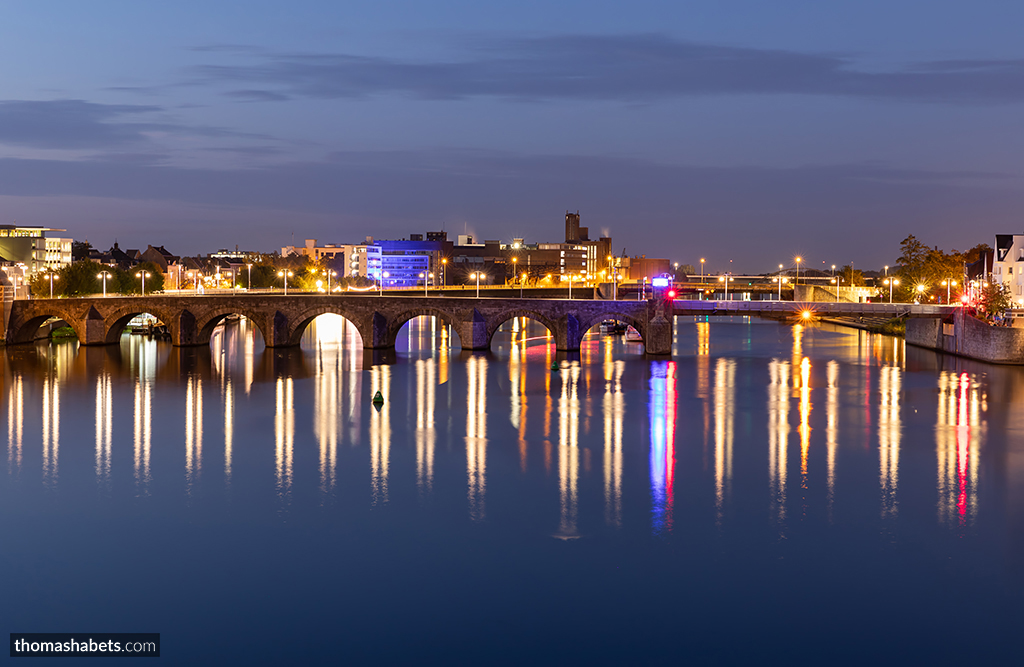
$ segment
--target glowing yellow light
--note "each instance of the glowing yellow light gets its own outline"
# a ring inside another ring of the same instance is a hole
[[[802,312],[801,317],[806,320],[811,318],[812,314],[810,311],[806,310]]]

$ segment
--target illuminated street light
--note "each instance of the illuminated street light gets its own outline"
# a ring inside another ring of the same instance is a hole
[[[326,270],[328,281],[328,293],[331,293],[331,281],[332,277],[336,276],[337,272],[334,270]]]
[[[141,278],[141,288],[142,296],[145,297],[145,279],[151,276],[150,272],[142,271],[134,275]]]
[[[894,285],[899,285],[899,280],[894,278],[892,279],[886,279],[882,282],[887,285],[888,285],[889,289],[889,297],[890,295],[889,303],[891,304],[893,301],[893,289]]]
[[[923,293],[925,290],[925,286],[922,284],[918,284],[916,287],[916,291],[918,295],[918,297],[917,301],[919,302],[920,297]]]
[[[527,280],[527,273],[523,273],[521,277],[521,297],[522,299],[524,295],[523,292],[526,280]]]
[[[292,271],[288,270],[282,270],[278,272],[278,276],[283,278],[284,288],[284,295],[287,295],[288,282],[288,278],[294,275]]]
[[[97,279],[102,279],[103,291],[103,296],[105,297],[107,296],[106,287],[106,282],[108,278],[113,276],[107,271],[103,271],[97,275]]]
[[[484,277],[481,272],[476,272],[472,274],[471,273],[470,278],[476,280],[476,298],[479,298],[479,286],[481,277]]]
[[[53,299],[53,281],[60,278],[58,275],[52,272],[48,272],[44,274],[44,278],[48,279],[50,284],[50,298]]]
[[[949,304],[950,300],[950,291],[951,287],[955,287],[957,284],[955,280],[943,280],[941,284],[947,287],[947,296],[946,303]]]
[[[802,262],[802,258],[798,256],[798,257],[795,258],[796,266],[796,274],[795,285],[799,283],[799,275],[800,263]]]
[[[442,258],[442,286],[446,286],[446,266],[448,262],[448,258]]]
[[[703,258],[700,258],[701,272],[701,284],[703,284],[704,280],[704,272],[705,258],[701,257]]]
[[[247,290],[251,290],[251,272],[252,264],[247,262],[248,274]]]

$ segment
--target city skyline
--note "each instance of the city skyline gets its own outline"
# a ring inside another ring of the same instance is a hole
[[[481,238],[549,240],[566,209],[578,210],[595,235],[612,235],[618,253],[666,256],[676,261],[769,271],[797,257],[875,269],[895,261],[900,240],[912,233],[929,245],[963,250],[1019,227],[1021,161],[1016,118],[1024,93],[1024,61],[1013,30],[1024,9],[992,4],[967,10],[950,4],[905,3],[881,12],[879,3],[842,3],[827,10],[700,3],[685,9],[646,2],[626,16],[613,7],[578,3],[481,8],[453,1],[426,8],[401,2],[354,10],[311,1],[282,13],[271,5],[155,8],[110,4],[87,8],[68,3],[10,8],[1,32],[0,53],[20,66],[7,74],[0,106],[0,223],[58,227],[95,245],[166,245],[185,255],[245,244],[266,251],[306,238],[342,243],[367,236],[395,239],[434,228]]]

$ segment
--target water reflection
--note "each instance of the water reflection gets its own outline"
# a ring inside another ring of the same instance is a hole
[[[49,373],[43,380],[42,405],[42,471],[44,483],[51,488],[55,487],[58,479],[58,467],[60,440],[60,384],[55,373]]]
[[[901,369],[891,366],[881,368],[879,384],[880,393],[878,427],[880,480],[882,516],[895,518],[898,513],[897,489],[898,485],[900,439],[901,435],[900,403],[901,391]]]
[[[467,412],[465,441],[466,445],[469,511],[471,519],[481,522],[485,517],[487,426],[486,422],[487,384],[487,359],[479,355],[472,355],[466,360],[467,384]]]
[[[112,377],[105,373],[97,376],[95,394],[95,469],[98,483],[104,490],[109,491],[112,453],[113,402]]]
[[[564,539],[577,538],[579,458],[579,429],[580,409],[579,390],[580,368],[579,362],[574,361],[562,366],[561,373],[561,391],[558,405],[559,425],[558,470],[559,478],[560,518],[559,531],[555,536]]]
[[[828,520],[832,520],[835,495],[835,475],[836,457],[838,446],[839,420],[839,363],[832,359],[827,365],[827,402],[826,413],[827,417],[826,436],[827,460],[827,506]]]
[[[675,361],[657,361],[651,363],[651,372],[649,402],[650,437],[650,468],[652,503],[652,524],[654,533],[671,532],[673,519],[675,459],[676,368]]]
[[[972,524],[977,512],[979,446],[984,432],[982,413],[985,407],[985,400],[977,382],[967,373],[941,372],[938,379],[939,391],[936,430],[936,448],[938,459],[938,514],[940,522],[951,527],[963,527]]]
[[[436,362],[431,358],[415,361],[416,373],[416,452],[417,486],[421,493],[431,492],[433,483],[436,433],[434,412],[436,408]]]
[[[185,436],[185,451],[186,465],[185,469],[186,493],[191,494],[193,486],[199,480],[202,467],[203,430],[203,385],[201,379],[195,375],[189,375],[186,379]]]
[[[300,353],[252,350],[254,331],[245,320],[220,330],[212,350],[179,351],[135,336],[117,348],[98,350],[65,345],[33,354],[10,355],[5,369],[9,476],[39,461],[44,486],[73,483],[75,448],[60,420],[95,416],[95,452],[86,451],[85,472],[90,488],[94,476],[102,492],[133,486],[138,497],[156,493],[161,471],[180,476],[183,442],[186,495],[200,500],[204,451],[217,457],[223,435],[225,483],[238,490],[255,467],[263,464],[263,489],[289,505],[302,496],[295,485],[305,480],[321,503],[333,498],[351,474],[364,490],[369,454],[372,504],[399,503],[411,496],[413,479],[420,498],[440,499],[464,488],[471,521],[499,517],[502,499],[517,484],[546,484],[550,492],[539,515],[554,519],[554,487],[558,487],[558,538],[578,538],[590,511],[608,527],[646,524],[644,492],[633,505],[624,502],[624,490],[649,487],[651,530],[658,535],[681,530],[685,517],[674,514],[676,493],[701,494],[703,518],[720,524],[744,503],[768,508],[772,524],[783,530],[796,511],[808,522],[816,516],[839,517],[840,499],[879,495],[880,517],[892,526],[904,501],[936,503],[939,523],[956,529],[976,525],[982,501],[978,489],[986,424],[987,374],[903,368],[905,349],[891,340],[859,334],[818,341],[818,330],[800,326],[771,334],[772,354],[710,355],[711,323],[693,322],[694,357],[652,362],[623,355],[616,339],[592,337],[578,360],[565,361],[552,373],[553,345],[535,343],[516,319],[507,358],[469,353],[450,358],[446,345],[409,344],[410,353],[369,368],[369,392],[361,369],[364,357],[351,324],[339,319],[317,322]],[[935,478],[929,466],[924,490],[901,450],[912,438],[902,430],[933,410],[910,374],[936,379]],[[602,447],[600,491],[586,487],[594,445]],[[425,320],[410,327],[410,335],[444,340],[445,328]],[[545,466],[527,469],[528,443],[532,437]],[[767,378],[767,403],[758,382],[736,385],[740,367],[744,378]],[[223,428],[203,429],[207,406],[217,426],[223,409]],[[488,392],[492,407],[509,413],[488,425]],[[366,399],[378,391],[385,397],[379,409],[366,407]],[[441,488],[455,464],[457,490]],[[694,389],[694,396],[676,394],[679,381]],[[677,443],[677,420],[692,436]],[[261,447],[234,447],[262,437]],[[465,431],[462,426],[462,391],[466,396]],[[732,338],[732,350],[751,336]],[[824,472],[824,494],[814,482]],[[273,472],[267,453],[273,438]],[[906,387],[918,392],[904,401]]]
[[[375,404],[371,410],[369,427],[371,467],[371,488],[373,505],[388,503],[388,479],[390,463],[391,430],[390,415],[390,406],[393,399],[391,388],[391,368],[385,365],[375,365],[370,370],[371,382],[370,393],[374,397],[379,391],[384,399],[382,404]]]
[[[724,504],[729,493],[733,472],[733,458],[735,407],[735,382],[736,362],[732,359],[719,358],[716,362],[714,388],[714,407],[715,439],[714,456],[716,517],[719,523],[722,519]]]
[[[789,427],[789,362],[773,359],[769,364],[768,408],[769,480],[771,515],[781,523],[786,517],[787,469]]]
[[[621,527],[622,523],[623,436],[625,409],[625,402],[622,384],[622,379],[626,364],[620,360],[615,361],[607,360],[604,365],[605,379],[605,391],[602,403],[604,422],[604,455],[603,459],[605,514],[605,520],[610,525]]]

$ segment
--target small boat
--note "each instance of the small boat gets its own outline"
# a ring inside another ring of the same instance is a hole
[[[631,326],[626,329],[625,336],[625,340],[629,342],[642,342],[643,339],[637,330]]]
[[[600,330],[601,334],[618,335],[622,334],[627,332],[627,326],[625,323],[614,320],[606,320],[600,323]]]

